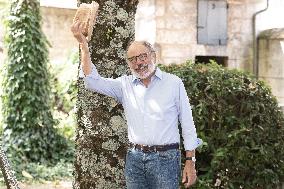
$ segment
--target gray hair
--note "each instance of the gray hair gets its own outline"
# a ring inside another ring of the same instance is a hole
[[[127,52],[132,43],[135,43],[133,42],[138,43],[139,43],[143,45],[151,52],[155,53],[156,55],[156,51],[152,44],[146,41],[130,41],[127,46],[126,51]]]

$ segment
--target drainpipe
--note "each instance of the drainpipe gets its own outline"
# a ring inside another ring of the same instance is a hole
[[[268,9],[269,5],[269,0],[267,0],[266,8],[257,12],[253,14],[253,72],[258,80],[259,76],[259,59],[258,52],[259,54],[258,46],[258,42],[256,34],[256,16],[261,13],[266,11]]]

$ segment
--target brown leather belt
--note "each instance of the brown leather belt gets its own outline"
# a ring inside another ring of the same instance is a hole
[[[132,148],[143,151],[145,153],[155,152],[160,151],[166,151],[172,149],[179,149],[179,143],[168,144],[164,145],[155,145],[149,146],[149,145],[133,144],[131,142],[130,147],[131,148]]]

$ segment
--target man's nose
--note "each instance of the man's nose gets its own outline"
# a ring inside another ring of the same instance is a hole
[[[143,65],[143,61],[141,61],[137,60],[132,66],[134,69],[138,69],[139,68]]]
[[[140,60],[137,56],[136,65],[144,64],[146,62],[144,60]]]

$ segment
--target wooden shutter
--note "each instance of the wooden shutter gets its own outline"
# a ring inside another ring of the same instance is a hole
[[[199,0],[198,3],[198,41],[199,44],[218,45],[226,45],[227,43],[227,2],[222,0],[223,1],[213,0]]]

